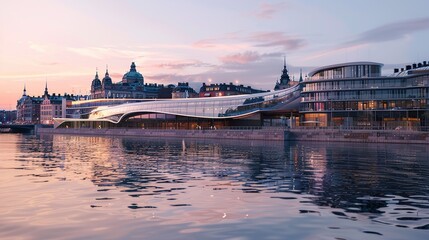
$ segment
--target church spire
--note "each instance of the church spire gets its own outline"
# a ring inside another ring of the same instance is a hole
[[[286,56],[284,54],[284,69],[286,69]]]
[[[23,95],[24,96],[26,96],[26,84],[24,84]]]
[[[280,84],[285,86],[289,84],[290,80],[290,79],[286,65],[286,56],[284,56],[284,66],[280,80]]]
[[[100,78],[98,76],[98,68],[96,68],[96,72],[95,79],[96,79]]]
[[[303,81],[302,74],[302,68],[300,68],[300,73],[299,82],[302,82]]]
[[[46,79],[45,86],[44,96],[48,97],[48,90],[47,81]]]
[[[106,71],[105,75],[106,77],[109,76],[108,69],[108,65],[106,63]]]

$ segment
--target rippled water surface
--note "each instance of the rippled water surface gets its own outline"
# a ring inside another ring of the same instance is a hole
[[[429,235],[429,151],[427,145],[409,145],[320,143],[300,142],[294,143],[176,139],[156,139],[68,136],[43,136],[0,134],[0,239],[426,239]]]

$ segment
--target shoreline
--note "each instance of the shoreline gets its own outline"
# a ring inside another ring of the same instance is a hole
[[[245,129],[241,130],[237,129],[199,130],[181,130],[173,129],[169,130],[159,129],[66,129],[38,128],[35,134],[65,134],[78,135],[101,136],[122,136],[145,137],[153,137],[160,138],[164,137],[183,138],[220,139],[243,140],[286,141],[317,141],[340,142],[378,143],[420,144],[429,144],[429,132],[408,131],[402,130],[398,131],[392,130],[361,130],[339,129],[304,129],[296,128],[292,129],[274,128],[252,129]]]

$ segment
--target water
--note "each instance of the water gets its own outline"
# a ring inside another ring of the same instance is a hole
[[[335,143],[303,143],[256,142],[178,139],[150,139],[70,136],[43,136],[0,134],[0,239],[426,239],[429,235],[429,151],[426,145],[349,144]]]

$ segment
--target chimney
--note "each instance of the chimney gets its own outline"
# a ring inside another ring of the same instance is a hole
[[[418,69],[419,68],[423,66],[422,63],[418,63],[417,67],[418,65]]]
[[[404,68],[401,68],[401,72],[405,71],[404,70]]]
[[[423,61],[423,66],[427,66],[427,62],[425,61]]]
[[[411,70],[412,66],[410,65],[406,65],[406,70]]]
[[[399,71],[398,67],[397,69],[396,67],[394,70],[394,73],[398,73]]]
[[[413,69],[416,69],[417,68],[417,64],[413,63],[412,65]]]

